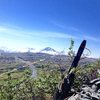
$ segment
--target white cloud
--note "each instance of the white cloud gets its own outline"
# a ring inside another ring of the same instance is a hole
[[[69,34],[56,32],[33,32],[29,33],[31,36],[35,36],[49,38],[56,38],[69,39],[70,38],[77,39],[77,37]]]
[[[4,32],[6,29],[7,28],[1,27],[0,28],[0,32]]]
[[[60,28],[66,29],[65,28],[67,27],[63,24],[60,24],[57,22],[53,20],[52,20],[49,22],[56,26]]]
[[[86,35],[82,37],[86,38],[84,39],[90,40],[96,42],[100,42],[100,38],[96,38],[92,36]]]
[[[4,33],[3,34],[11,35],[17,37],[24,38],[22,37],[27,38],[31,38],[35,37],[44,38],[56,38],[61,39],[59,38],[64,39],[71,39],[69,38],[78,39],[83,39],[81,38],[88,40],[90,40],[96,42],[100,42],[99,38],[96,38],[92,36],[80,34],[81,35],[73,35],[65,33],[56,32],[52,32],[38,31],[28,31],[20,28],[8,27],[4,26],[0,26],[0,34]],[[74,30],[78,31],[79,30],[75,28]]]
[[[84,33],[80,31],[81,30],[77,28],[72,26],[68,26],[59,22],[57,22],[53,20],[52,20],[49,22],[56,26],[60,28],[66,29],[72,31],[72,32],[75,31],[73,32]]]
[[[31,38],[35,36],[43,38],[43,37],[46,38],[65,38],[63,39],[71,38],[76,39],[77,37],[69,34],[56,32],[50,32],[36,31],[32,31],[34,32],[30,31],[24,30],[14,28],[4,27],[0,26],[0,31],[1,35],[2,33],[15,36],[20,37],[28,37],[26,38],[30,37],[31,37]]]
[[[5,26],[0,26],[0,34],[10,35],[13,36],[21,37],[25,37],[27,36],[25,35],[30,36],[26,34],[27,33],[23,30],[18,29],[10,27],[5,27],[7,26],[3,27]]]
[[[81,30],[75,27],[68,27],[69,29],[75,32],[82,33],[84,32],[81,32]]]

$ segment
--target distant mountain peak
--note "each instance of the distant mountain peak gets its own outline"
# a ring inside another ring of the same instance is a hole
[[[44,49],[40,50],[40,51],[35,49],[31,47],[22,48],[14,49],[10,49],[6,47],[0,47],[0,53],[12,53],[12,52],[16,53],[20,52],[21,53],[25,52],[23,53],[27,52],[34,53],[44,53],[54,55],[65,55],[65,54],[64,50],[60,52],[55,50],[56,49],[54,49],[50,47],[45,47]]]
[[[56,52],[56,50],[54,50],[54,49],[50,47],[47,47],[41,50],[42,51],[52,51]]]
[[[50,47],[47,47],[43,49],[40,51],[42,53],[53,54],[53,55],[58,54],[58,53],[59,52],[54,49]]]

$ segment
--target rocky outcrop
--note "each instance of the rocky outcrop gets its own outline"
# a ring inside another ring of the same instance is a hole
[[[69,98],[66,100],[100,100],[100,78],[96,78],[98,79],[95,79],[89,82],[91,83],[87,84],[84,84],[81,89],[80,92],[78,92],[74,94]]]

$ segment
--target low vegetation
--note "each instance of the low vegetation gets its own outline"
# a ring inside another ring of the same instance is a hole
[[[37,77],[36,75],[33,79],[32,75],[32,71],[27,67],[23,70],[16,70],[18,69],[11,71],[5,71],[0,74],[0,100],[35,100],[52,100],[53,95],[56,88],[58,84],[62,77],[61,76],[62,72],[61,74],[60,69],[63,65],[61,62],[62,59],[59,59],[59,63],[54,66],[51,67],[52,64],[50,63],[46,63],[43,65],[38,66],[37,71]],[[78,91],[83,83],[84,82],[88,82],[88,81],[100,76],[99,72],[98,72],[100,68],[100,61],[99,58],[96,62],[82,66],[78,66],[75,73],[76,75],[75,84],[74,82],[73,88],[76,90],[74,91]],[[71,45],[69,49],[69,53],[68,53],[71,59],[69,59],[71,63],[75,54],[74,50],[73,52],[74,41],[71,41]],[[19,64],[17,63],[13,65],[15,66]],[[63,73],[66,74],[66,72]],[[68,69],[67,67],[66,69]]]

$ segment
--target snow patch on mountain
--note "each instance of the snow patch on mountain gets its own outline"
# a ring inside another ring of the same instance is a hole
[[[41,53],[45,53],[55,55],[59,54],[59,52],[49,47],[47,47],[43,49],[39,52]]]
[[[14,49],[16,48],[10,49],[6,47],[0,47],[0,53],[13,53],[11,52],[17,53],[18,52],[23,53],[27,52],[36,53],[44,53],[54,55],[65,55],[65,51],[64,50],[59,52],[60,51],[57,51],[54,49],[50,47],[47,47],[41,50],[37,50],[33,48],[30,47],[26,48],[20,48]]]

